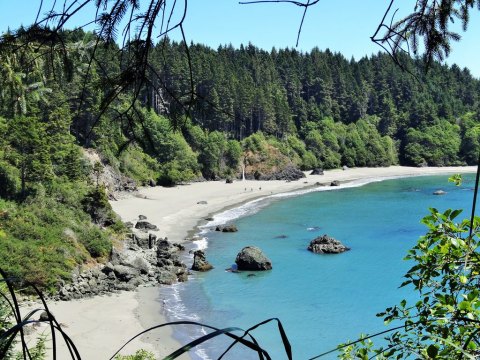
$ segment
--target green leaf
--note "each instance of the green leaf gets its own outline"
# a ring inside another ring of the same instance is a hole
[[[438,354],[438,349],[436,345],[431,344],[427,349],[427,353],[430,358],[436,358]]]
[[[452,182],[456,185],[454,186],[460,186],[462,183],[462,175],[460,174],[455,174],[448,178],[449,183],[450,182]]]

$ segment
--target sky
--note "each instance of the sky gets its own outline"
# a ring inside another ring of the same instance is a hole
[[[241,5],[237,0],[188,0],[187,16],[184,25],[187,42],[201,43],[216,49],[219,45],[231,44],[236,47],[250,42],[255,46],[268,50],[275,48],[295,47],[297,35],[303,12],[302,8],[286,3]],[[317,5],[310,7],[306,15],[297,49],[308,53],[314,46],[324,50],[328,48],[332,51],[342,53],[348,60],[352,57],[358,59],[384,50],[370,40],[388,5],[389,0],[322,0]],[[480,48],[478,44],[478,35],[480,35],[480,12],[472,9],[470,25],[466,33],[461,32],[462,38],[459,43],[454,43],[452,52],[447,61],[448,65],[455,63],[462,68],[467,67],[475,77],[480,78]],[[9,27],[13,29],[22,24],[27,25],[35,20],[40,0],[0,0],[0,31],[4,31]],[[415,0],[397,0],[394,6],[400,16],[411,11],[415,3]],[[92,7],[73,17],[72,25],[86,24],[92,16]],[[181,39],[180,32],[171,33],[172,38]],[[43,0],[47,5],[52,0]]]

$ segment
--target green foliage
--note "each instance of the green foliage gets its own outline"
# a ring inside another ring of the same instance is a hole
[[[82,203],[84,211],[91,216],[92,220],[95,224],[106,225],[111,224],[114,220],[114,215],[111,207],[108,201],[105,188],[101,185],[97,185],[88,192],[82,200],[81,204]]]
[[[111,252],[111,233],[92,225],[91,216],[84,212],[82,202],[86,194],[96,193],[97,189],[91,189],[84,183],[55,182],[48,188],[38,192],[35,196],[30,196],[20,204],[10,201],[0,200],[0,267],[18,280],[19,285],[30,282],[50,291],[55,291],[60,280],[70,281],[73,268],[93,258],[105,258]]]
[[[135,354],[131,355],[119,355],[115,356],[114,360],[155,360],[155,358],[154,354],[145,350],[141,349],[135,352]]]
[[[405,162],[410,165],[419,166],[423,165],[438,166],[459,165],[458,155],[460,148],[460,130],[458,125],[453,125],[445,121],[443,121],[424,129],[418,130],[412,128],[408,129],[403,147]]]

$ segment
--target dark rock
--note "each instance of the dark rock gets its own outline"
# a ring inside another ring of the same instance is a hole
[[[139,217],[139,220],[145,220],[148,218],[144,215],[139,215],[138,219]]]
[[[340,181],[336,180],[335,180],[331,182],[330,186],[338,186],[340,185]]]
[[[48,313],[46,311],[42,311],[40,314],[39,319],[39,321],[49,321],[50,319]]]
[[[310,174],[311,175],[324,175],[324,170],[321,168],[315,168],[315,170],[314,168]]]
[[[200,250],[196,250],[194,253],[194,259],[193,264],[191,269],[195,271],[199,271],[204,272],[212,269],[213,267],[206,259],[204,251]]]
[[[255,271],[264,270],[272,270],[272,263],[263,253],[258,247],[251,246],[247,246],[240,251],[237,256],[235,262],[238,266],[238,270],[251,270]]]
[[[123,265],[117,265],[115,266],[114,267],[114,271],[117,278],[122,281],[128,281],[134,277],[140,275],[140,270],[138,269]]]
[[[208,204],[207,201],[198,201],[197,204],[201,205],[205,205]]]
[[[343,165],[342,168],[344,171],[347,170],[348,170],[348,166],[347,165]]]
[[[168,271],[163,271],[158,274],[157,279],[158,283],[166,285],[171,285],[177,281],[177,277],[176,274],[174,274]]]
[[[156,185],[156,184],[155,180],[151,179],[148,180],[148,185],[152,187],[155,187]]]
[[[333,238],[326,235],[326,234],[312,240],[308,246],[308,250],[315,253],[324,254],[335,254],[344,252],[350,250],[350,248],[346,247],[339,241]]]
[[[448,193],[442,190],[438,190],[434,192],[433,191],[433,195],[445,195]]]
[[[283,169],[274,173],[266,175],[258,173],[253,174],[256,180],[283,180],[292,181],[300,179],[306,177],[304,173],[296,167],[289,165]]]
[[[276,239],[284,239],[289,237],[286,235],[279,235],[274,237]]]
[[[224,226],[221,230],[223,232],[236,232],[238,231],[237,227],[233,224],[229,224],[231,225]]]
[[[215,219],[212,217],[208,217],[204,219],[207,221],[212,221]]]
[[[135,224],[135,228],[137,229],[148,230],[159,230],[157,226],[148,222],[144,220],[140,220]]]
[[[230,178],[227,178],[226,181],[227,184],[232,184],[233,182],[234,181]]]
[[[136,287],[132,284],[128,283],[120,282],[115,284],[115,289],[118,290],[127,291],[131,291],[135,290]]]

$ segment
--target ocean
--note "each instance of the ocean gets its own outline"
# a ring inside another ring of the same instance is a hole
[[[360,334],[371,334],[388,329],[376,314],[404,299],[415,301],[417,295],[409,288],[398,288],[402,281],[402,276],[413,264],[403,260],[406,253],[427,230],[419,221],[428,214],[431,206],[443,211],[448,208],[465,209],[460,218],[467,218],[471,211],[474,175],[464,175],[464,182],[460,188],[447,181],[448,176],[409,177],[370,182],[352,182],[341,188],[323,187],[294,193],[272,196],[254,201],[216,215],[201,231],[202,240],[193,245],[205,249],[208,261],[216,268],[206,273],[195,273],[187,283],[161,289],[162,297],[167,304],[169,321],[190,320],[222,328],[233,326],[246,329],[266,319],[280,318],[292,346],[294,359],[308,359],[334,348],[341,343],[357,339]],[[236,254],[248,244],[260,247],[273,264],[273,270],[252,274],[247,272],[233,273],[224,271],[234,263]],[[275,359],[286,359],[276,323],[272,322],[255,330],[253,334],[262,347]],[[336,255],[317,255],[306,250],[311,239],[326,233],[350,247],[351,251]],[[222,336],[192,349],[191,356],[195,359],[217,359],[232,341]],[[184,344],[207,332],[203,327],[183,326],[176,329],[175,336]],[[238,345],[224,358],[239,360],[259,358],[256,354]],[[212,231],[216,224],[235,223],[239,231],[235,233],[224,233]],[[435,197],[433,191],[443,188],[448,194]],[[322,359],[337,358],[335,353]]]

